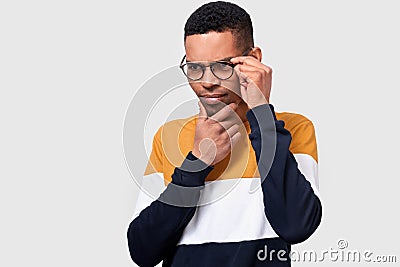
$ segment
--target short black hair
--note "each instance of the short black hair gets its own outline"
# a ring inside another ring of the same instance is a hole
[[[185,41],[187,36],[198,34],[204,34],[212,31],[221,32],[230,31],[233,35],[235,39],[237,48],[242,49],[246,49],[254,46],[252,21],[249,14],[244,9],[233,3],[221,1],[217,1],[204,4],[192,13],[185,24],[184,31],[184,39]]]

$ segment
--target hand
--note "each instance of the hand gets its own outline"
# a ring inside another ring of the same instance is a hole
[[[230,152],[232,147],[237,143],[240,138],[239,126],[240,120],[234,111],[237,107],[237,104],[231,103],[223,108],[211,117],[207,117],[207,113],[206,110],[201,102],[199,102],[200,111],[196,127],[194,142],[194,146],[192,150],[192,154],[204,162],[209,165],[214,165],[224,159]]]
[[[241,56],[230,59],[232,63],[236,64],[235,69],[239,76],[241,86],[241,94],[242,98],[247,104],[250,109],[263,104],[268,104],[270,96],[272,81],[272,69],[269,67],[263,64],[255,58],[251,56]]]

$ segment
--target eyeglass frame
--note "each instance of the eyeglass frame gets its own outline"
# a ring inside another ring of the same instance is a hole
[[[197,81],[201,80],[204,76],[206,68],[210,66],[211,73],[217,78],[221,80],[227,80],[231,78],[234,72],[234,67],[240,63],[231,63],[230,60],[235,57],[229,57],[224,60],[212,61],[206,66],[202,64],[196,63],[194,64],[198,64],[202,69],[202,75],[197,79],[193,79],[188,76],[185,72],[184,70],[184,66],[188,64],[186,63],[188,62],[184,63],[186,56],[187,55],[184,55],[179,66],[182,71],[187,78],[193,81]],[[229,76],[229,77],[222,79],[215,74],[213,70],[212,66],[216,64],[216,63],[220,63],[228,65],[232,68],[232,72]],[[248,56],[248,53],[254,48],[252,46],[245,50],[245,52],[240,56]]]

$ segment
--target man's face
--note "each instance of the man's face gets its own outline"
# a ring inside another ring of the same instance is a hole
[[[202,62],[207,66],[207,62],[216,61],[241,55],[244,51],[239,50],[236,46],[234,37],[230,31],[226,31],[221,33],[215,32],[211,32],[204,34],[199,34],[187,36],[185,41],[186,59],[187,62]],[[205,107],[209,115],[214,114],[224,106],[233,102],[241,106],[245,105],[240,96],[240,85],[238,77],[235,72],[228,80],[221,80],[214,76],[209,67],[207,67],[202,78],[200,81],[191,81],[190,85]]]

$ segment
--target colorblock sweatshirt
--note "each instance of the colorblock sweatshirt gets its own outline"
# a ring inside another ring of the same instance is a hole
[[[191,152],[193,146],[197,115],[184,119],[168,122],[159,128],[153,139],[152,150],[144,176],[133,219],[128,228],[127,234],[129,250],[133,261],[140,266],[154,266],[161,262],[163,266],[202,266],[291,266],[289,256],[291,245],[302,242],[311,236],[320,224],[322,213],[322,208],[319,193],[317,148],[314,127],[310,120],[299,114],[284,112],[275,112],[272,104],[265,104],[251,109],[246,113],[247,119],[241,130],[246,133],[225,159],[213,166],[209,166],[196,158]],[[267,114],[271,114],[271,124],[266,120]]]

